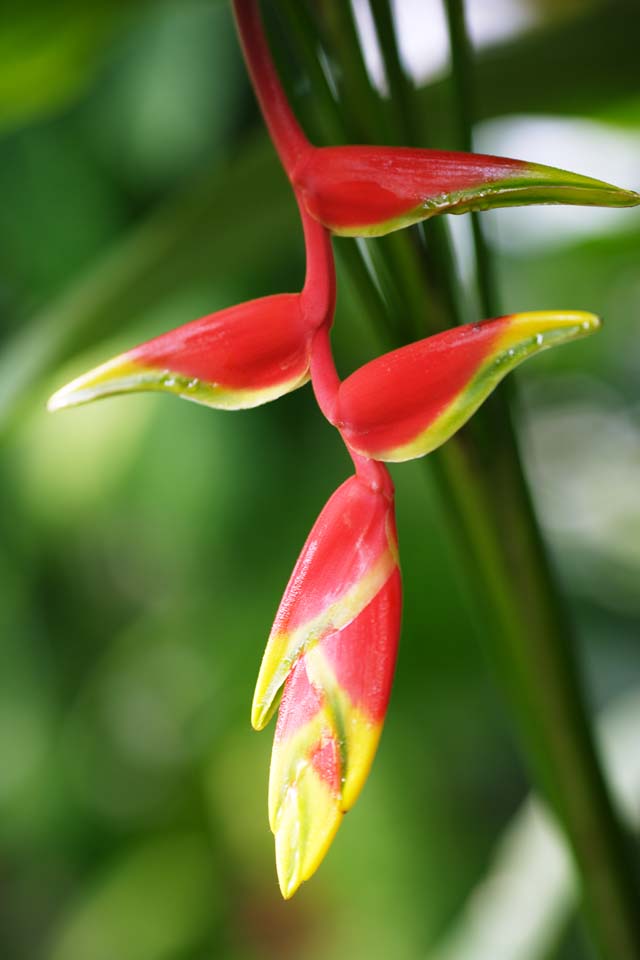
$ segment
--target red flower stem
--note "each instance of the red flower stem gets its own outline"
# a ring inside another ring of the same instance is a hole
[[[325,417],[332,425],[336,427],[336,411],[339,387],[341,382],[336,369],[331,347],[329,325],[323,325],[316,333],[312,342],[310,362],[311,381],[318,406]]]
[[[233,0],[233,8],[245,60],[261,110],[272,140],[285,170],[290,179],[296,165],[304,154],[310,149],[311,145],[302,130],[288,102],[274,65],[265,36],[258,0]]]
[[[355,452],[345,441],[345,444],[354,464],[356,473],[359,479],[371,489],[382,493],[391,501],[394,496],[394,485],[388,469],[383,463],[363,456]]]
[[[335,266],[330,235],[328,231],[308,214],[300,198],[295,194],[303,227],[306,256],[306,272],[302,296],[302,301],[304,313],[312,327],[326,326],[329,330],[333,320],[336,296],[336,285]]]
[[[333,253],[329,232],[308,215],[296,192],[304,233],[307,262],[305,282],[302,294],[305,313],[313,326],[319,326],[312,344],[310,367],[313,389],[321,412],[332,425],[336,426],[336,406],[340,381],[331,350],[330,329],[333,318],[336,291]],[[270,135],[288,177],[292,180],[295,167],[312,146],[304,134],[288,102],[273,62],[267,42],[257,0],[233,0],[233,8],[245,60],[260,107]],[[353,451],[343,437],[358,476],[372,489],[381,490],[389,497],[393,496],[393,482],[385,466]]]
[[[285,170],[290,179],[297,162],[311,147],[292,112],[274,65],[266,39],[257,0],[233,0],[233,6],[244,57],[261,110],[272,140]],[[307,266],[303,295],[306,311],[313,326],[332,321],[335,302],[335,269],[329,232],[310,216],[296,193],[305,239]]]
[[[356,475],[372,490],[380,491],[390,498],[394,495],[394,488],[389,472],[383,464],[358,453],[353,449],[342,434],[341,426],[336,417],[336,409],[339,389],[341,382],[337,372],[331,348],[329,324],[324,324],[317,332],[312,343],[310,364],[312,385],[318,405],[326,419],[340,431],[342,439],[354,464]]]

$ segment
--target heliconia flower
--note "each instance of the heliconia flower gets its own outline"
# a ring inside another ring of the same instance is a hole
[[[588,335],[600,328],[600,319],[592,313],[541,311],[516,314],[457,327],[393,351],[366,364],[341,383],[338,393],[336,420],[345,440],[358,453],[383,461],[403,461],[424,455],[445,442],[467,421],[507,373],[528,357],[544,349]]]
[[[544,165],[486,155],[411,148],[363,146],[314,147],[308,146],[292,173],[292,181],[311,215],[335,233],[344,236],[379,236],[441,213],[463,213],[513,205],[552,203],[622,207],[640,204],[640,195],[597,180]]]
[[[353,805],[367,776],[380,736],[395,667],[401,615],[401,591],[392,489],[373,489],[355,475],[341,485],[329,500],[315,524],[300,555],[284,595],[266,649],[254,697],[252,724],[262,730],[276,707],[283,684],[271,764],[269,794],[269,819],[276,843],[276,862],[282,895],[287,899],[315,871],[325,854],[346,810]]]
[[[163,391],[216,408],[231,409],[250,408],[274,399],[306,383],[309,378],[310,345],[314,330],[305,316],[302,294],[278,294],[242,303],[193,321],[146,342],[94,369],[68,384],[50,398],[48,406],[52,410],[83,404],[98,398],[124,393],[146,391]]]

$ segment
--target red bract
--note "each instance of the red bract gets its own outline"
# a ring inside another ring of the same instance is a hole
[[[310,346],[314,331],[304,310],[301,294],[280,294],[243,303],[201,318],[151,340],[117,357],[80,377],[58,391],[49,402],[50,410],[77,405],[102,397],[129,392],[164,391],[210,406],[231,409],[252,407],[276,398],[304,384],[309,378]]]
[[[336,407],[336,422],[348,444],[362,455],[386,461],[403,461],[426,454],[443,443],[464,424],[507,373],[528,357],[544,349],[588,335],[600,327],[600,319],[592,314],[578,311],[543,311],[512,315],[458,327],[409,345],[377,358],[356,371],[340,385]]]
[[[349,479],[334,493],[317,520],[302,551],[285,592],[267,646],[254,697],[253,725],[262,730],[276,705],[280,688],[284,684],[272,757],[269,796],[270,824],[276,838],[276,857],[281,890],[287,898],[317,869],[341,821],[342,814],[353,805],[367,776],[381,732],[395,666],[400,625],[401,597],[392,491],[389,477],[378,468],[380,487],[373,489],[356,476]]]
[[[350,478],[333,494],[315,523],[297,562],[282,600],[266,648],[254,696],[252,724],[261,730],[271,717],[277,694],[296,658],[328,631],[345,627],[373,597],[397,565],[396,537],[391,482],[383,467],[377,467],[382,483],[376,490],[356,476]]]
[[[504,206],[541,203],[555,203],[612,206],[632,206],[640,203],[640,195],[600,181],[543,165],[486,155],[397,147],[351,146],[315,148],[310,145],[292,170],[292,181],[310,213],[334,233],[345,236],[372,236],[381,235],[441,213],[461,213]]]

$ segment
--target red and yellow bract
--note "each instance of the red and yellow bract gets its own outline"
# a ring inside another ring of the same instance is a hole
[[[316,870],[341,822],[342,814],[353,805],[367,776],[379,740],[394,673],[400,625],[401,595],[392,489],[389,478],[376,490],[354,475],[333,494],[315,524],[300,555],[284,595],[266,649],[255,693],[252,721],[257,730],[264,727],[275,708],[284,683],[271,764],[269,799],[270,824],[276,839],[276,860],[282,894],[287,898]]]
[[[444,443],[467,421],[506,374],[528,357],[540,351],[590,334],[600,327],[600,319],[593,314],[579,311],[540,311],[512,315],[457,327],[409,345],[377,358],[356,371],[340,385],[336,409],[337,424],[349,445],[362,455],[385,461],[404,461],[424,455]]]
[[[487,155],[413,148],[359,145],[318,148],[308,145],[292,172],[292,181],[310,214],[338,236],[378,236],[441,213],[462,213],[512,205],[552,203],[609,206],[633,206],[640,202],[639,194],[594,179],[544,165]]]
[[[226,409],[250,408],[274,399],[301,386],[309,379],[310,350],[313,330],[305,313],[303,294],[279,294],[242,303],[196,320],[155,338],[121,355],[80,377],[58,391],[48,402],[52,410],[86,403],[98,398],[124,393],[147,391],[165,391],[209,406]]]

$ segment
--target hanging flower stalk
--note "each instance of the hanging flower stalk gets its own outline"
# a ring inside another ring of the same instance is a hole
[[[370,467],[370,482],[357,475],[350,478],[333,494],[318,518],[299,557],[282,600],[267,645],[254,696],[252,723],[258,731],[267,725],[283,686],[272,756],[269,792],[269,820],[276,839],[277,870],[283,895],[288,898],[317,868],[340,824],[343,815],[354,803],[366,778],[377,747],[390,694],[400,629],[401,595],[392,486],[384,466]]]
[[[317,148],[309,143],[289,106],[271,60],[255,0],[234,0],[233,5],[247,64],[269,131],[299,205],[308,267],[302,292],[274,295],[223,310],[148,341],[72,382],[51,397],[51,410],[119,393],[163,390],[213,407],[240,409],[268,401],[311,381],[320,410],[338,431],[353,460],[356,472],[330,498],[312,529],[287,586],[268,641],[254,696],[252,724],[261,730],[278,709],[269,785],[269,819],[276,841],[277,870],[283,896],[287,898],[316,870],[337,830],[344,812],[353,805],[367,776],[380,737],[394,673],[401,619],[401,590],[392,480],[380,461],[399,461],[425,455],[445,442],[468,420],[507,372],[535,352],[593,333],[601,323],[594,315],[576,311],[550,311],[516,314],[450,330],[379,357],[340,381],[329,342],[335,303],[335,272],[329,231],[346,236],[375,236],[445,212],[464,212],[514,204],[549,202],[626,206],[640,202],[637,194],[554,168],[491,156],[402,148],[357,146]]]

